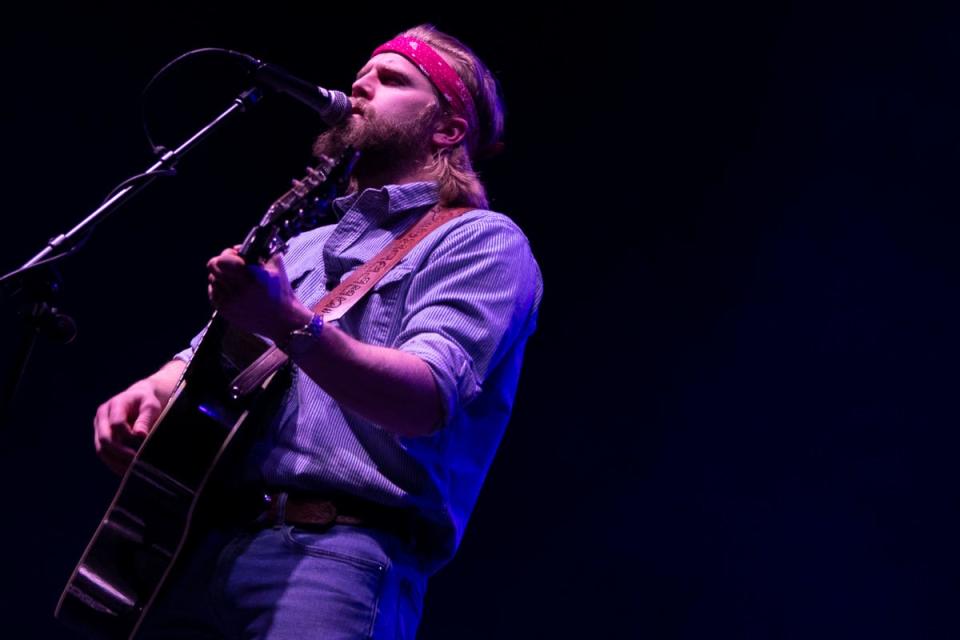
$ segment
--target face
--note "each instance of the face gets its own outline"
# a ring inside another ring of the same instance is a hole
[[[393,53],[383,53],[373,57],[360,71],[352,87],[352,95],[351,100],[355,108],[370,109],[378,116],[397,123],[408,122],[418,117],[426,110],[437,107],[438,99],[434,87],[414,64],[401,55]]]
[[[439,101],[432,84],[412,63],[402,56],[392,53],[384,53],[373,57],[360,71],[352,87],[351,101],[354,113],[341,125],[322,134],[313,146],[315,154],[335,155],[348,145],[361,151],[361,157],[355,168],[355,175],[366,176],[403,172],[429,156],[432,129],[439,112]]]

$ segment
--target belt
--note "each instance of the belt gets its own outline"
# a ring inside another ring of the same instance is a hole
[[[326,528],[336,524],[370,527],[392,532],[405,539],[411,539],[412,535],[411,519],[407,512],[397,509],[347,496],[319,496],[311,494],[281,493],[264,493],[265,508],[258,520],[262,523],[271,525],[284,523],[303,527]]]

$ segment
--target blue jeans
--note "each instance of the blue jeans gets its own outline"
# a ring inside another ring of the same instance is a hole
[[[400,539],[389,533],[356,526],[336,525],[320,532],[283,524],[267,528],[211,532],[189,554],[149,612],[136,638],[144,640],[158,638],[197,639],[322,640],[374,638],[378,640],[413,639],[421,614],[427,578],[418,560]]]

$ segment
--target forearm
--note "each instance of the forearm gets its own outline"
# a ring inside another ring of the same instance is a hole
[[[316,342],[315,347],[297,355],[294,360],[300,369],[336,400],[343,408],[368,420],[389,431],[405,436],[428,435],[440,425],[442,414],[440,395],[430,367],[417,356],[398,350],[365,344],[353,338],[334,326],[326,325]]]
[[[168,362],[156,372],[147,377],[144,381],[152,384],[158,399],[160,400],[161,404],[165,404],[173,393],[187,365],[183,360],[175,359]]]
[[[346,410],[370,421],[388,431],[407,436],[428,435],[440,425],[442,414],[440,395],[430,367],[417,356],[397,350],[365,344],[328,324],[306,349],[291,349],[294,363]],[[292,331],[304,327],[314,313],[297,299],[287,279],[280,254],[275,255],[266,264],[250,267],[232,250],[227,250],[209,262],[209,296],[224,317],[240,329],[267,337],[279,344],[284,344]]]
[[[176,387],[186,363],[180,360],[172,360],[151,375],[134,383],[124,391],[114,396],[98,407],[94,420],[95,447],[98,454],[111,469],[122,475],[126,470],[139,447],[153,426]]]

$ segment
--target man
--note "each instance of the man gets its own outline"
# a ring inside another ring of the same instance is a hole
[[[211,303],[233,326],[268,338],[289,353],[293,366],[290,386],[279,409],[245,455],[244,474],[274,500],[256,522],[209,533],[184,560],[173,583],[158,600],[143,627],[143,637],[413,638],[420,615],[426,578],[453,556],[505,427],[513,401],[525,342],[534,327],[541,291],[540,273],[524,236],[508,218],[491,211],[471,161],[497,149],[503,126],[502,107],[491,72],[461,42],[426,25],[409,30],[376,50],[353,83],[349,121],[317,138],[315,153],[332,155],[349,144],[361,151],[350,194],[333,203],[340,222],[295,237],[285,258],[276,255],[262,265],[248,265],[230,248],[208,262]],[[157,372],[101,405],[94,420],[97,454],[114,470],[122,472],[172,394],[192,353],[187,349]],[[472,208],[428,235],[339,321],[326,323],[310,310],[321,297],[437,205]],[[313,513],[332,502],[337,521],[314,527]]]

